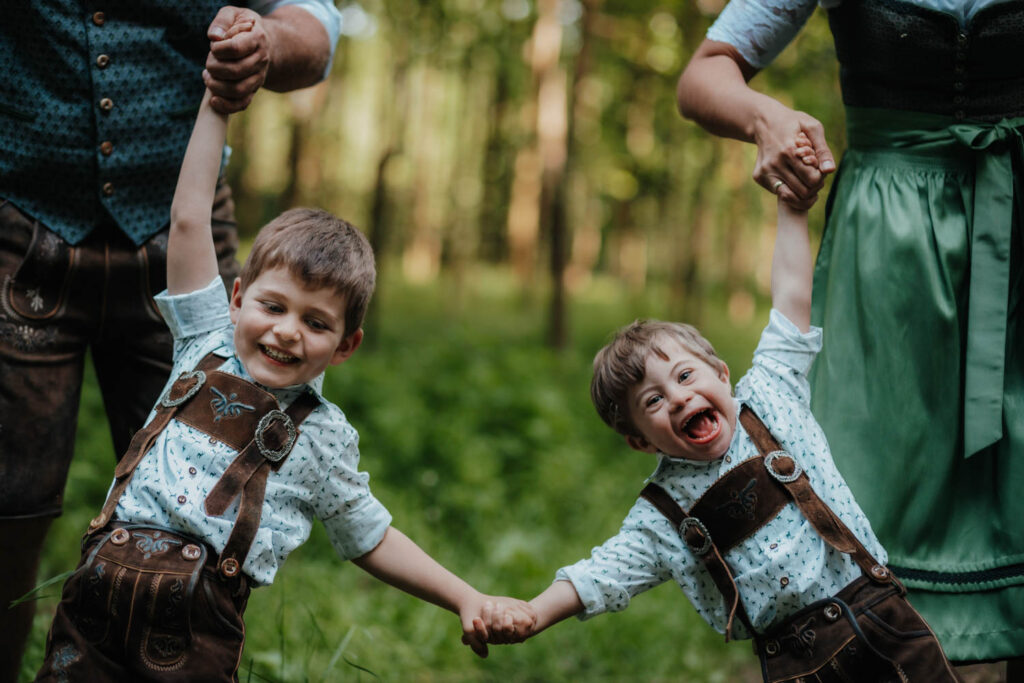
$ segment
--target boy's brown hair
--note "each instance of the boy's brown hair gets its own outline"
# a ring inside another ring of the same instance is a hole
[[[619,433],[628,436],[642,436],[633,423],[627,399],[629,390],[644,379],[647,356],[654,352],[663,358],[668,356],[657,344],[659,337],[663,335],[673,339],[721,374],[726,370],[726,364],[719,358],[710,342],[695,328],[687,324],[654,320],[638,320],[617,331],[613,340],[596,354],[593,365],[594,369],[590,390],[593,403],[603,421]]]
[[[333,288],[345,301],[344,321],[346,338],[361,327],[375,284],[376,271],[372,248],[363,234],[348,222],[320,209],[296,208],[284,212],[261,229],[240,274],[241,286],[243,291],[264,271],[284,267],[307,288]]]

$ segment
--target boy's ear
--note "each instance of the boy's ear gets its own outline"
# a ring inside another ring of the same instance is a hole
[[[233,324],[237,324],[237,319],[242,303],[241,279],[237,276],[234,281],[230,298],[230,318]]]
[[[729,381],[730,375],[728,366],[723,362],[719,371],[719,378],[727,382]]]
[[[625,437],[627,444],[632,448],[639,451],[647,453],[656,453],[657,449],[654,445],[649,443],[643,436],[634,436],[630,435]]]
[[[337,365],[345,361],[355,352],[362,342],[364,333],[362,327],[350,335],[342,339],[332,356],[330,361],[330,365]]]

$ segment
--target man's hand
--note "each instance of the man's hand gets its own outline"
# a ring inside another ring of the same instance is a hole
[[[221,114],[230,114],[244,110],[265,81],[272,59],[272,44],[262,17],[251,9],[230,6],[221,8],[208,29],[211,48],[203,75],[204,82],[212,94],[211,107]]]

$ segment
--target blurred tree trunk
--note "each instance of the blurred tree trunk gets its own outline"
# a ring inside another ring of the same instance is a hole
[[[562,29],[558,14],[560,0],[541,0],[538,4],[538,18],[533,31],[531,62],[537,88],[537,144],[541,167],[541,190],[539,200],[539,221],[542,233],[547,235],[550,242],[550,269],[552,292],[549,310],[548,343],[556,348],[565,347],[566,337],[564,277],[566,244],[566,229],[563,182],[568,151],[568,86],[565,72],[560,63]]]
[[[442,200],[450,179],[444,155],[443,124],[443,107],[447,97],[451,95],[442,71],[428,61],[415,66],[416,87],[412,90],[411,107],[419,116],[409,119],[409,135],[414,144],[411,150],[415,170],[412,193],[412,234],[406,243],[403,255],[403,272],[410,281],[421,283],[434,279],[441,268],[441,228],[446,216],[446,205]]]
[[[552,291],[549,313],[548,342],[552,347],[560,349],[566,347],[569,341],[568,328],[566,272],[571,232],[567,222],[570,174],[567,166],[569,160],[576,158],[575,130],[578,119],[582,115],[578,106],[580,98],[577,92],[592,68],[592,50],[595,20],[601,0],[583,0],[581,22],[581,45],[577,55],[571,83],[562,90],[569,98],[562,106],[563,115],[567,116],[560,128],[562,136],[552,142],[553,149],[551,153],[552,165],[545,164],[545,180],[542,195],[542,218],[548,215],[551,248],[550,263]],[[557,21],[558,0],[548,0],[555,21]],[[545,195],[550,195],[549,202],[544,202]],[[557,54],[554,58],[557,64]]]
[[[290,133],[290,141],[287,165],[288,171],[288,182],[280,200],[280,211],[298,206],[315,203],[312,199],[320,196],[322,159],[319,146],[316,142],[316,118],[322,107],[327,95],[327,82],[322,82],[316,86],[292,92],[287,95],[291,106]]]

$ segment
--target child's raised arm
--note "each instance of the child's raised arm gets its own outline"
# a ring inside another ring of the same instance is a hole
[[[210,92],[206,91],[201,104],[181,168],[172,204],[167,257],[167,285],[169,294],[182,294],[204,288],[219,274],[211,228],[211,214],[226,136],[227,117],[214,111],[210,106]]]
[[[807,210],[794,208],[780,199],[778,203],[778,217],[776,241],[773,257],[771,286],[773,307],[784,315],[803,332],[809,331],[813,270],[813,264],[809,241]],[[796,138],[796,152],[805,164],[813,166],[817,161],[809,139],[801,133]]]
[[[352,562],[377,578],[414,596],[458,614],[462,623],[463,639],[480,657],[487,657],[487,631],[483,620],[490,621],[491,613],[498,612],[510,618],[501,626],[511,632],[520,631],[525,633],[533,630],[536,618],[532,608],[523,601],[510,598],[489,596],[480,593],[439,564],[410,539],[395,528],[389,527],[380,543],[371,551]]]
[[[779,199],[777,233],[773,257],[771,283],[772,306],[785,316],[803,332],[809,331],[813,273],[812,256],[809,242],[807,212],[793,208]]]

